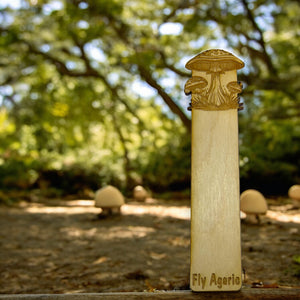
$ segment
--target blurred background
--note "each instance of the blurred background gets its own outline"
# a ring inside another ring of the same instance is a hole
[[[190,98],[183,94],[184,84],[191,75],[184,67],[186,62],[200,52],[212,48],[220,48],[232,52],[245,62],[245,68],[238,71],[238,79],[243,82],[244,89],[241,95],[245,110],[239,112],[240,169],[241,189],[254,188],[270,196],[286,195],[290,186],[300,182],[300,54],[300,8],[298,0],[226,0],[220,1],[196,0],[0,0],[0,202],[11,202],[23,195],[41,195],[49,197],[58,197],[74,195],[89,198],[92,192],[108,183],[117,186],[126,194],[139,183],[156,193],[178,192],[188,195],[190,186],[190,134],[191,114],[187,109]]]

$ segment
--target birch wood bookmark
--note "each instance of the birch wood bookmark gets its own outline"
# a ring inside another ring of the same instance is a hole
[[[232,291],[239,290],[242,284],[241,271],[241,244],[240,221],[239,185],[238,121],[237,112],[240,106],[238,94],[242,91],[242,85],[237,82],[237,69],[241,69],[245,65],[242,61],[227,51],[215,49],[202,52],[187,63],[186,68],[192,70],[192,76],[185,85],[185,93],[192,95],[191,103],[192,117],[192,137],[191,224],[191,255],[190,286],[193,291]]]

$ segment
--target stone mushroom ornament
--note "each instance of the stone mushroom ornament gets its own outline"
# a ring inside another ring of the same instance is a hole
[[[288,193],[289,199],[290,197],[293,201],[293,204],[295,208],[300,208],[300,185],[294,185],[289,188]]]
[[[99,215],[99,217],[105,217],[110,216],[115,214],[119,215],[121,212],[121,207],[125,202],[124,203],[124,198],[122,194],[117,188],[110,185],[107,186],[102,188],[96,191],[95,198],[95,207],[98,207],[102,209],[102,211]]]
[[[145,201],[145,200],[148,196],[148,194],[146,190],[143,186],[139,185],[138,185],[134,187],[133,192],[133,196],[134,200],[139,201]]]
[[[259,191],[252,189],[248,189],[241,194],[240,199],[240,207],[242,212],[246,214],[246,221],[250,222],[251,223],[260,223],[260,215],[262,215],[266,214],[268,208],[267,203],[265,198]]]

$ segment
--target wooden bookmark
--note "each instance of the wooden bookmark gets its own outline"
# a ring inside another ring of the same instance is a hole
[[[242,92],[242,85],[237,82],[237,69],[241,69],[245,65],[242,61],[227,51],[215,49],[202,52],[187,63],[186,68],[192,70],[192,76],[185,85],[185,93],[192,95],[190,108],[192,112],[192,139],[191,224],[191,255],[190,286],[193,291],[235,291],[240,289],[242,284],[241,267],[241,244],[240,221],[239,185],[238,121],[237,111],[240,107],[238,93]]]

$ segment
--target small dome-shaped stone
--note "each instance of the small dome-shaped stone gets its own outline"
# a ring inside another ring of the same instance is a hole
[[[107,186],[102,188],[97,191],[95,195],[95,205],[96,207],[105,208],[112,208],[121,207],[124,203],[124,198],[122,194],[117,188],[110,185]]]
[[[143,186],[139,185],[137,185],[133,190],[133,198],[138,201],[142,201],[146,199],[148,196],[148,194],[146,190]]]
[[[300,200],[300,185],[294,185],[290,187],[288,191],[288,195],[291,199],[296,200]]]
[[[264,214],[266,213],[268,208],[267,203],[264,196],[258,191],[253,189],[250,189],[245,191],[241,194],[240,201],[241,211],[242,211],[247,214],[256,214],[256,215],[260,214]]]

